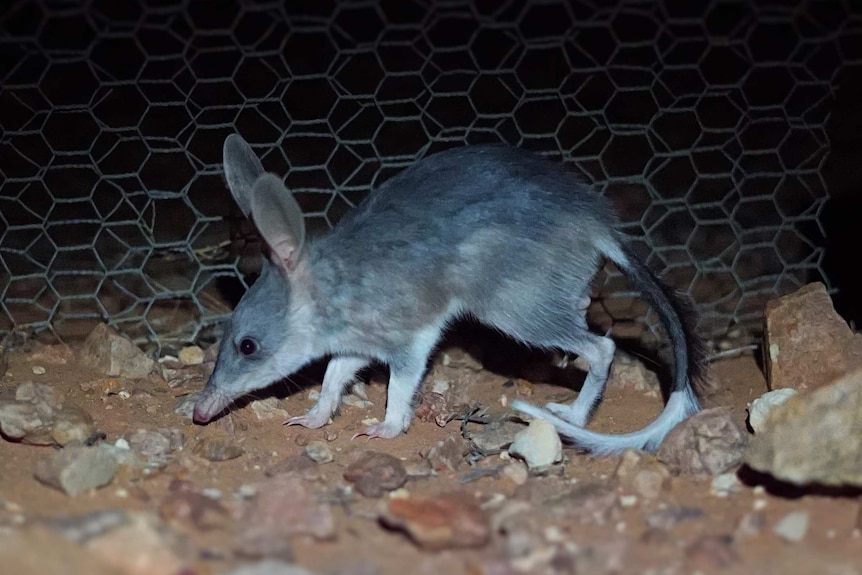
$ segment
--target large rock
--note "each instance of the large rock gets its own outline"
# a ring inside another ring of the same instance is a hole
[[[134,379],[147,377],[155,366],[155,362],[138,348],[132,341],[116,332],[106,324],[98,324],[87,338],[80,352],[80,359],[81,363],[96,370],[104,375],[111,377],[119,376]]]
[[[753,437],[743,460],[751,467],[785,481],[797,484],[852,485],[862,486],[862,368],[841,378],[837,382],[808,394],[798,394],[772,410],[767,417],[763,431]]]
[[[862,367],[862,335],[854,334],[845,321],[836,313],[824,285],[818,282],[807,285],[793,293],[767,303],[765,317],[765,340],[767,376],[770,389],[791,388],[800,391],[822,387],[857,367]]]

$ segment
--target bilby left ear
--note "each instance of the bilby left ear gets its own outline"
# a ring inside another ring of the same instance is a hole
[[[301,209],[293,196],[286,188],[280,178],[272,174],[264,174],[258,178],[254,185],[251,195],[251,218],[272,251],[271,260],[286,274],[290,274],[302,256],[305,237],[305,225]]]

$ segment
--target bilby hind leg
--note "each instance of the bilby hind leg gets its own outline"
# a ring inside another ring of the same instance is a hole
[[[354,377],[357,372],[368,364],[369,360],[364,358],[348,356],[335,356],[328,363],[324,376],[320,396],[316,404],[304,415],[293,417],[283,423],[290,425],[301,425],[308,428],[315,429],[324,426],[338,407],[345,385]]]
[[[565,350],[576,353],[585,359],[589,365],[587,376],[577,397],[572,403],[567,405],[555,403],[546,403],[546,408],[573,425],[584,426],[588,421],[593,411],[602,398],[609,374],[615,351],[615,344],[610,338],[591,333],[585,327],[572,335],[571,341],[562,346]]]
[[[571,341],[562,344],[564,351],[581,356],[589,365],[587,376],[576,399],[569,405],[553,403],[546,404],[546,408],[572,424],[580,426],[586,425],[592,413],[603,396],[615,350],[615,344],[610,338],[597,335],[588,330],[586,316],[591,300],[588,295],[584,295],[577,301],[577,327],[571,335]]]

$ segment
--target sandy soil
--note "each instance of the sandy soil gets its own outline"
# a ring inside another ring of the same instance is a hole
[[[149,510],[157,513],[173,479],[185,479],[197,489],[220,489],[228,503],[241,486],[264,480],[264,470],[290,455],[301,453],[307,441],[328,437],[336,459],[319,467],[321,486],[333,487],[345,483],[342,474],[355,452],[371,447],[412,462],[422,451],[460,430],[457,420],[442,428],[432,422],[416,421],[409,432],[393,440],[350,439],[366,417],[382,417],[385,395],[382,376],[374,375],[367,389],[374,406],[367,409],[348,407],[323,431],[281,426],[281,420],[260,421],[247,406],[207,426],[200,426],[172,412],[178,396],[196,387],[172,389],[146,380],[124,383],[131,396],[103,394],[104,379],[73,361],[59,366],[38,362],[27,352],[9,354],[9,367],[1,382],[0,397],[7,398],[25,381],[46,382],[65,390],[67,401],[88,411],[109,442],[134,429],[176,428],[184,432],[187,441],[209,434],[225,433],[246,452],[241,457],[219,463],[190,456],[178,457],[163,470],[147,478],[118,476],[108,487],[73,498],[40,483],[33,478],[34,464],[52,449],[0,440],[0,497],[28,521],[107,508]],[[574,540],[586,544],[624,537],[627,542],[621,573],[712,572],[722,560],[702,559],[690,550],[692,543],[709,536],[734,535],[742,518],[756,506],[761,509],[766,522],[760,534],[734,538],[733,555],[721,573],[820,573],[818,566],[839,565],[842,573],[862,573],[862,540],[859,536],[859,503],[848,498],[823,496],[781,497],[748,485],[724,498],[710,495],[710,478],[678,476],[657,502],[640,502],[622,509],[619,520],[606,525],[557,524]],[[402,534],[385,529],[373,517],[380,501],[357,496],[352,502],[334,507],[338,534],[334,541],[295,540],[293,561],[317,573],[378,573],[382,575],[433,572],[486,574],[481,566],[488,556],[499,556],[504,543],[498,534],[485,549],[429,552],[420,549]],[[743,421],[747,403],[767,389],[755,357],[745,356],[713,363],[711,371],[712,390],[704,397],[707,406],[730,405]],[[597,430],[620,432],[645,424],[661,410],[661,400],[653,394],[611,386],[591,425]],[[232,521],[227,517],[210,530],[179,523],[174,527],[187,535],[199,554],[193,573],[221,573],[243,562],[231,555]],[[457,471],[407,483],[410,493],[431,495],[460,487],[484,500],[496,496],[511,497],[518,487],[507,477],[485,477],[463,485],[458,481],[470,469],[465,464]],[[511,401],[515,392],[505,376],[485,370],[468,374],[470,399],[498,412],[502,396]],[[558,470],[564,477],[583,481],[611,481],[618,458],[597,459],[568,450],[564,465]],[[648,512],[677,505],[704,510],[704,517],[679,524],[660,537],[644,522]],[[276,388],[282,409],[295,416],[310,406],[307,389],[314,389],[319,370],[311,369],[296,381],[311,380],[307,388]],[[804,540],[788,544],[772,532],[773,525],[787,513],[801,509],[811,520]],[[559,384],[534,382],[529,400],[539,403],[573,396],[575,392]],[[8,504],[0,513],[0,523],[14,530]],[[34,366],[45,367],[45,374],[34,375]]]

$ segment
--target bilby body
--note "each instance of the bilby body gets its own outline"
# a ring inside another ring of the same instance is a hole
[[[609,204],[560,165],[525,151],[502,146],[467,146],[428,156],[385,182],[326,236],[305,243],[302,213],[279,177],[266,173],[250,147],[236,134],[225,141],[224,156],[226,180],[237,203],[254,222],[272,251],[260,276],[237,306],[224,334],[215,370],[195,406],[195,421],[206,422],[224,410],[234,399],[287,376],[314,359],[331,355],[318,403],[306,414],[287,421],[314,429],[325,425],[337,407],[344,387],[365,365],[377,360],[390,366],[390,378],[385,420],[364,430],[367,436],[392,438],[408,428],[412,414],[411,401],[421,381],[429,357],[446,326],[458,316],[471,316],[528,345],[580,354],[591,365],[578,398],[570,405],[548,404],[544,409],[517,401],[513,408],[550,419],[567,439],[594,453],[613,453],[629,447],[655,449],[673,425],[700,409],[690,381],[699,375],[701,348],[676,297],[626,247]],[[621,435],[598,434],[583,428],[601,398],[615,350],[612,339],[589,332],[585,316],[591,281],[605,257],[617,264],[656,311],[672,342],[675,368],[667,404],[658,419],[640,431]]]

